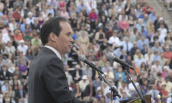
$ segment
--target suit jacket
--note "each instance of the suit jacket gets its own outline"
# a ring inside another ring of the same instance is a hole
[[[6,75],[5,76],[2,70],[0,73],[0,80],[9,80],[11,75],[12,74],[8,71],[6,71]]]
[[[45,47],[41,50],[41,51],[35,58],[32,62],[29,73],[29,78],[28,82],[29,86],[29,103],[85,103],[80,101],[79,101],[69,89],[68,86],[67,80],[64,69],[63,63],[57,56],[53,51]]]
[[[21,95],[20,90],[17,90],[15,93],[15,97],[17,98],[21,98],[19,99],[24,98],[25,98],[26,92],[27,91],[22,90],[22,94]]]

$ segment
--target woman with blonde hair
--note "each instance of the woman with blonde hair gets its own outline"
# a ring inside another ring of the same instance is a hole
[[[149,34],[148,35],[149,39],[150,38],[154,35],[155,31],[155,28],[153,23],[152,20],[148,20],[148,23],[146,27],[147,29]]]

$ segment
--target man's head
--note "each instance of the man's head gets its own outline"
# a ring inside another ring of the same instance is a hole
[[[57,50],[58,50],[61,55],[62,53],[62,55],[70,52],[70,49],[72,45],[73,39],[72,37],[73,31],[70,25],[68,20],[62,17],[55,17],[51,18],[44,23],[41,29],[40,33],[40,37],[43,44],[44,45],[49,45],[53,47]]]

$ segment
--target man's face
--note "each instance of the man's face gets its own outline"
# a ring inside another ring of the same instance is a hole
[[[72,37],[73,31],[70,25],[68,24],[70,23],[64,22],[60,22],[60,25],[62,29],[59,35],[60,36],[57,36],[55,37],[56,41],[55,40],[56,43],[55,48],[62,54],[64,54],[69,53],[72,46],[73,38]]]

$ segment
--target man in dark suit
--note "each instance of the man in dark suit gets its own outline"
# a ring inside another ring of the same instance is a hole
[[[11,76],[11,73],[6,69],[8,69],[6,65],[4,65],[3,64],[2,69],[0,72],[0,80],[9,80]]]
[[[44,23],[41,29],[40,33],[40,37],[43,45],[45,45],[39,53],[32,62],[30,69],[29,76],[28,85],[29,83],[29,103],[85,103],[83,102],[78,100],[74,95],[69,89],[62,59],[65,55],[67,53],[69,53],[72,46],[73,39],[72,37],[73,31],[69,23],[65,18],[61,17],[52,17]]]
[[[19,89],[15,92],[15,98],[16,102],[21,101],[24,97],[25,99],[26,92],[27,91],[23,90],[23,86],[21,85],[19,85]]]

